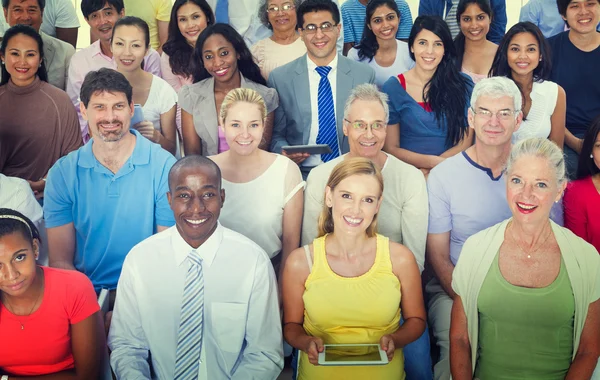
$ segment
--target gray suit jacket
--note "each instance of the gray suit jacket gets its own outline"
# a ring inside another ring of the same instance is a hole
[[[303,145],[308,144],[313,113],[317,118],[317,110],[311,110],[307,58],[307,54],[285,65],[278,67],[269,74],[268,86],[277,90],[279,97],[279,106],[275,111],[275,118],[271,145],[270,150],[277,153],[281,153],[282,147],[288,145]],[[338,144],[343,154],[349,152],[349,144],[342,131],[342,125],[345,103],[352,89],[359,84],[375,82],[375,73],[373,69],[364,63],[359,63],[342,56],[338,55],[336,94],[336,102],[335,106],[338,137]]]
[[[42,32],[41,35],[44,46],[44,60],[48,76],[48,83],[63,90],[64,91],[66,87],[66,79],[68,75],[68,70],[71,58],[75,52],[73,46],[56,38],[49,36]]]

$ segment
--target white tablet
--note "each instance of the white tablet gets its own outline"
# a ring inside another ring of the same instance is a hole
[[[379,344],[325,344],[323,352],[319,353],[318,360],[319,365],[328,366],[355,366],[378,365],[383,365],[388,364],[388,360],[386,352],[381,349]]]

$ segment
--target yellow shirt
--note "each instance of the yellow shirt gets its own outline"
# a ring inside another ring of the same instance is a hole
[[[152,48],[156,49],[160,46],[160,42],[158,34],[158,28],[157,21],[162,21],[169,22],[172,5],[171,0],[124,0],[125,10],[125,16],[135,16],[141,18],[148,24],[150,33],[150,43]]]
[[[369,343],[378,344],[381,336],[395,332],[399,328],[400,314],[400,282],[393,272],[389,251],[389,238],[377,234],[377,249],[374,264],[366,273],[357,277],[343,277],[333,272],[327,261],[325,250],[325,236],[314,240],[314,262],[311,272],[306,281],[303,297],[305,309],[303,326],[307,334],[322,338],[325,345],[338,343],[353,344]],[[371,379],[400,380],[405,378],[403,366],[404,360],[402,350],[397,348],[393,359],[389,364],[381,366],[314,366],[308,360],[305,353],[301,351],[298,376],[298,380],[328,380],[332,379],[357,380]]]

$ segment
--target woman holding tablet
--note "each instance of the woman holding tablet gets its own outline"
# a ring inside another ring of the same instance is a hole
[[[402,347],[418,338],[425,329],[425,316],[419,271],[413,255],[406,247],[376,233],[377,215],[382,200],[383,180],[380,170],[369,160],[364,158],[349,158],[337,165],[330,175],[325,192],[324,205],[318,223],[319,237],[311,244],[293,251],[286,262],[283,274],[284,336],[289,344],[301,351],[298,369],[298,380],[341,379],[405,379]],[[387,353],[389,364],[382,366],[318,366],[318,354],[323,351],[324,344],[368,344],[378,344]],[[399,327],[401,309],[405,323]]]

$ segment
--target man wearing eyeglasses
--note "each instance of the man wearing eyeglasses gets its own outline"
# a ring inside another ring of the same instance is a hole
[[[451,310],[455,294],[451,285],[453,271],[463,245],[467,238],[512,216],[506,198],[506,185],[504,175],[505,164],[510,153],[512,135],[520,126],[523,116],[521,111],[522,99],[520,91],[514,82],[504,77],[494,77],[481,80],[473,89],[468,117],[469,126],[475,131],[475,144],[463,152],[447,159],[432,169],[427,180],[429,200],[429,221],[426,256],[434,271],[436,277],[427,284],[429,324],[440,351],[439,361],[434,367],[434,379],[450,379],[449,342]],[[562,203],[558,202],[552,210],[551,218],[562,226]]]
[[[312,168],[322,163],[327,162],[349,151],[348,142],[342,131],[343,111],[345,102],[353,88],[362,83],[374,83],[375,73],[372,68],[344,57],[336,51],[336,43],[341,29],[339,8],[330,0],[306,0],[297,9],[298,31],[307,49],[307,54],[271,72],[268,82],[269,86],[276,89],[280,98],[280,105],[276,111],[270,151],[283,154],[299,165],[305,178]],[[287,154],[281,147],[300,145],[328,144],[331,149],[331,154],[317,154],[299,153]]]

